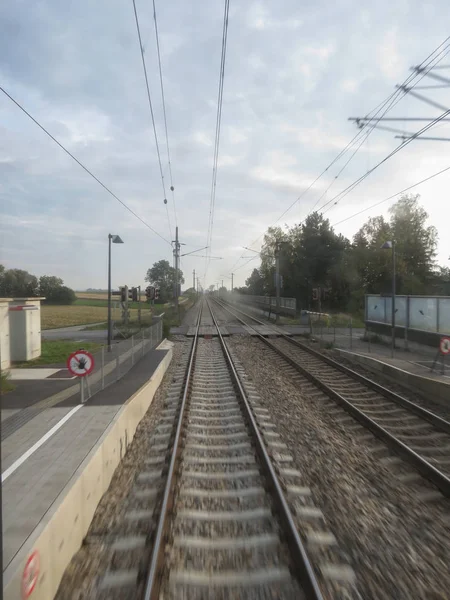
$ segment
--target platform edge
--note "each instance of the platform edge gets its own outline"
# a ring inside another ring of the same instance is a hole
[[[52,600],[57,591],[65,570],[74,555],[79,549],[92,521],[96,509],[100,500],[108,488],[115,471],[128,446],[133,440],[137,427],[150,406],[154,396],[172,360],[172,344],[165,339],[156,349],[167,352],[148,381],[128,399],[120,409],[108,427],[55,500],[40,523],[35,529],[4,572],[4,600],[22,600],[22,578],[24,569],[28,559],[35,550],[39,551],[40,564],[39,577],[35,588],[31,596],[34,600]]]

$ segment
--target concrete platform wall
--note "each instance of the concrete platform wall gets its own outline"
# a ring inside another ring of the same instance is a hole
[[[426,398],[431,397],[437,402],[448,408],[450,401],[450,383],[445,382],[421,375],[417,375],[388,364],[377,359],[340,349],[333,350],[339,353],[344,357],[348,359],[353,360],[375,373],[380,372],[395,383],[403,385],[412,391],[420,394]]]
[[[96,509],[101,498],[108,488],[115,471],[127,448],[133,439],[136,429],[152,402],[153,398],[172,359],[171,347],[149,381],[124,404],[108,428],[101,437],[52,506],[40,524],[4,573],[4,600],[21,600],[24,596],[23,584],[25,568],[30,557],[37,551],[39,566],[39,574],[36,585],[29,597],[33,600],[53,600],[65,570],[73,556],[79,549],[92,521]]]

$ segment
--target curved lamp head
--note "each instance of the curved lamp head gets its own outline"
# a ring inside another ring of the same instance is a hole
[[[122,239],[121,239],[119,235],[108,234],[111,239],[112,243],[120,244],[124,243]]]

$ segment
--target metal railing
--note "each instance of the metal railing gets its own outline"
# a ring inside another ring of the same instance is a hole
[[[263,310],[270,310],[275,313],[276,305],[276,296],[260,296],[241,294],[234,292],[231,294],[227,294],[226,299],[231,301],[254,306]],[[296,311],[296,299],[294,298],[280,297],[280,313],[288,315],[295,315]]]
[[[85,379],[84,384],[84,400],[86,400],[113,383],[117,382],[121,378],[144,356],[159,344],[163,336],[163,324],[162,320],[158,320],[155,324],[133,335],[129,338],[122,341],[113,343],[109,352],[106,345],[98,351],[94,353],[94,371],[87,377],[80,380]],[[82,380],[79,385],[81,391]]]

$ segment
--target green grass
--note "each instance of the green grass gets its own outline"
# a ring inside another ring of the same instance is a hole
[[[10,375],[9,371],[4,371],[0,373],[0,393],[2,394],[6,394],[6,393],[15,389],[15,386],[9,381]]]
[[[90,352],[94,352],[100,348],[101,344],[90,342],[77,342],[66,340],[54,340],[56,341],[43,340],[41,348],[42,352],[40,357],[31,361],[22,362],[13,364],[14,368],[28,368],[36,366],[42,366],[52,364],[66,363],[68,356],[73,352],[80,349],[86,350]]]
[[[77,306],[104,307],[108,306],[107,300],[99,299],[95,299],[77,298],[72,305]],[[140,303],[128,301],[128,309],[138,309]],[[142,301],[140,305],[142,310],[151,308],[147,302]],[[120,297],[114,296],[112,298],[112,303],[120,301]]]

